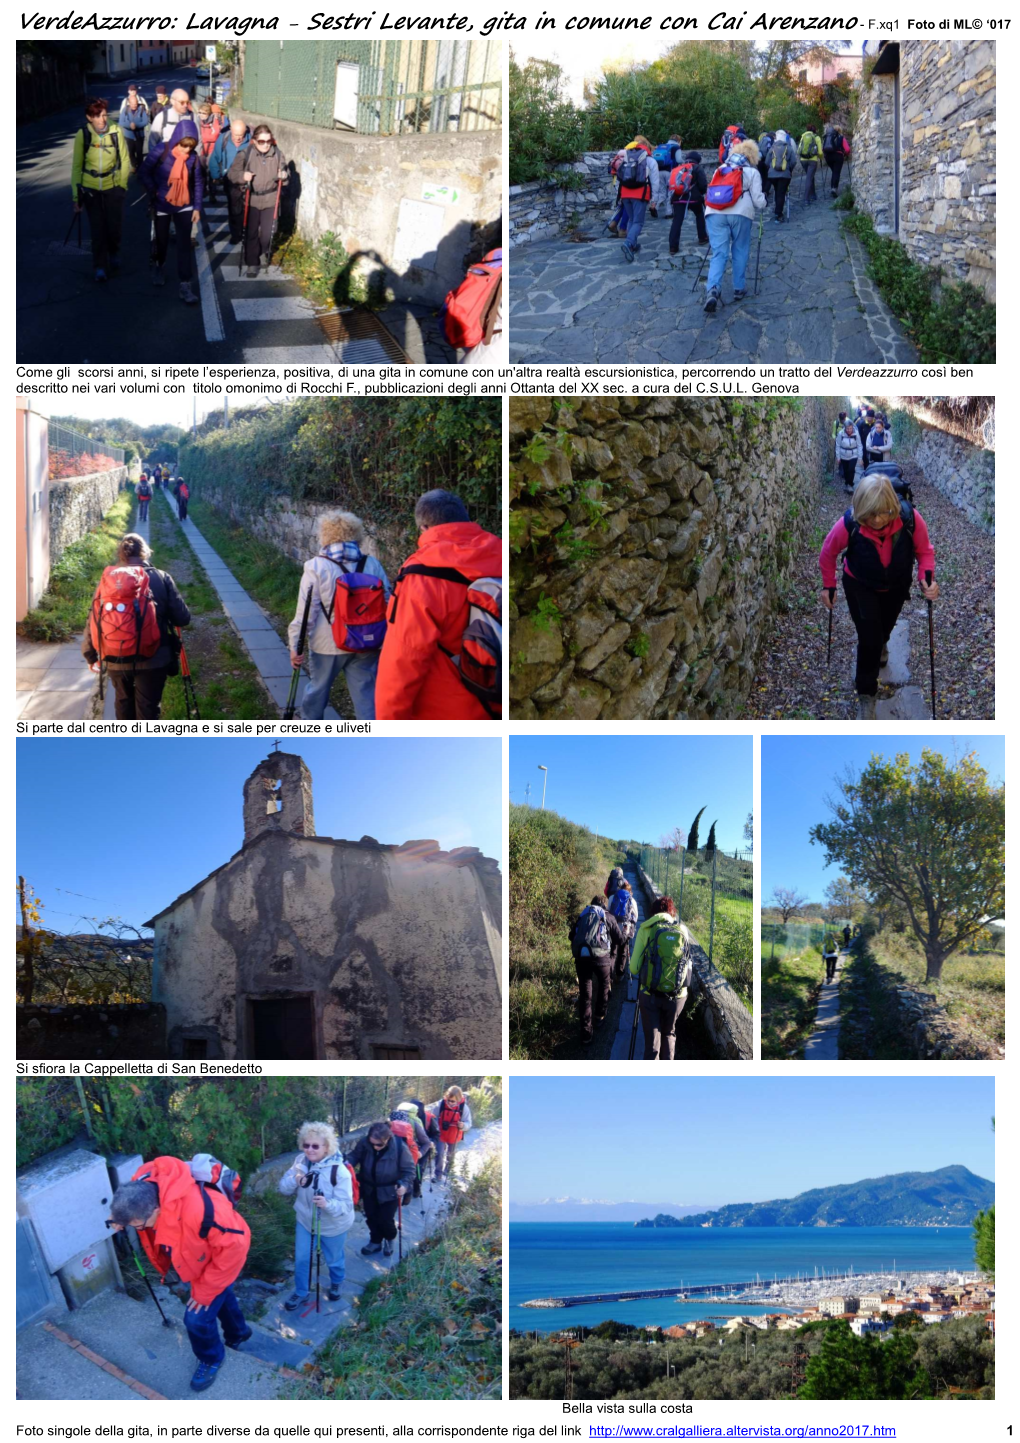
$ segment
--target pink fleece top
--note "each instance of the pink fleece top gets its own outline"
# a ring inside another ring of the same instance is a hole
[[[824,588],[831,589],[836,586],[836,572],[838,556],[845,550],[849,540],[849,534],[842,515],[827,535],[821,551],[819,561]],[[913,545],[918,567],[918,575],[923,576],[926,571],[935,572],[935,557],[926,524],[920,513],[915,507]],[[902,519],[898,518],[881,536],[864,524],[861,528],[861,535],[873,542],[877,549],[883,567],[888,566],[891,560],[894,535],[903,528]],[[852,577],[852,573],[844,562],[844,571]]]

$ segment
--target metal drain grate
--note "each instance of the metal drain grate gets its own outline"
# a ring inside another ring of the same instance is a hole
[[[411,364],[410,359],[395,339],[375,316],[368,310],[356,308],[348,312],[334,311],[318,315],[317,320],[328,341],[337,349],[339,361],[345,363],[380,364]]]

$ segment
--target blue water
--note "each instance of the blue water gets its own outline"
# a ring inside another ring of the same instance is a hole
[[[634,1325],[681,1323],[695,1318],[785,1310],[774,1305],[755,1306],[701,1298],[682,1305],[671,1298],[601,1303],[563,1309],[521,1309],[521,1302],[538,1297],[704,1283],[747,1281],[760,1272],[763,1279],[825,1270],[843,1272],[852,1266],[855,1271],[932,1268],[969,1270],[974,1267],[971,1228],[839,1228],[637,1229],[629,1224],[510,1224],[509,1325],[520,1330],[554,1331],[565,1326],[592,1326],[608,1318]]]

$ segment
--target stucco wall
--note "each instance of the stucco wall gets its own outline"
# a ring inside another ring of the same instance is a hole
[[[163,1007],[150,1004],[95,1004],[86,1006],[45,1007],[41,1006],[17,1006],[17,1056],[21,1059],[51,1059],[59,1057],[157,1059],[165,1057],[166,1022]]]
[[[273,132],[290,167],[289,205],[296,204],[299,230],[311,242],[330,231],[339,236],[360,273],[391,290],[397,299],[442,303],[448,291],[463,280],[465,254],[472,241],[473,227],[497,220],[502,209],[502,134],[500,130],[384,137],[333,131],[271,118]],[[268,117],[235,111],[253,127]],[[436,187],[449,187],[449,198],[434,198]],[[432,224],[437,226],[433,251]]]
[[[49,544],[51,565],[56,564],[67,547],[100,525],[106,513],[113,506],[119,492],[128,482],[128,467],[122,466],[105,472],[51,481],[49,485]]]
[[[210,1029],[227,1057],[248,1055],[246,999],[314,993],[317,1055],[332,1058],[372,1058],[375,1045],[420,1047],[421,1058],[498,1057],[501,1053],[501,952],[498,914],[490,904],[490,892],[499,874],[495,863],[475,853],[404,852],[363,839],[362,843],[302,838],[271,831],[242,849],[229,863],[155,919],[153,999],[165,1004],[171,1052],[181,1029]]]

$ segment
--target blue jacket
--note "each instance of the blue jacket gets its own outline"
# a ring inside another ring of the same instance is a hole
[[[189,206],[174,206],[167,201],[167,191],[174,162],[173,149],[183,134],[193,134],[197,137],[197,129],[191,121],[182,121],[178,127],[170,146],[158,145],[147,154],[139,168],[138,175],[141,184],[156,203],[157,210],[173,214],[192,208],[201,210],[204,196],[203,173],[197,150],[192,152],[187,161],[190,197]]]
[[[148,107],[140,101],[138,108],[132,112],[129,108],[126,99],[119,110],[118,125],[123,132],[144,132],[152,122]]]
[[[228,126],[218,138],[209,161],[209,174],[211,179],[216,180],[224,178],[239,150],[248,148],[251,138],[250,129],[246,128],[244,139],[240,145],[235,144]]]

